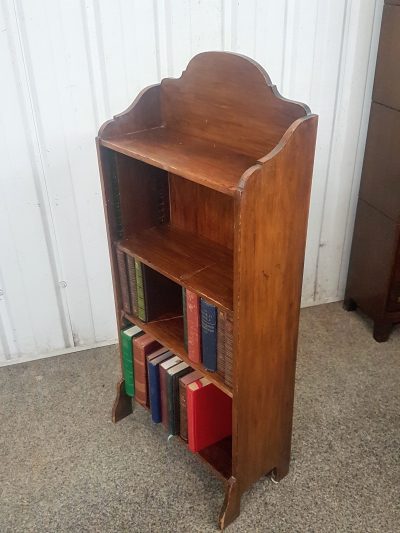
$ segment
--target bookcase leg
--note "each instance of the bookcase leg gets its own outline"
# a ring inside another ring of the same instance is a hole
[[[288,473],[289,471],[289,462],[286,463],[277,467],[273,469],[272,474],[272,479],[277,482],[281,481]]]
[[[389,321],[375,321],[374,324],[373,331],[373,335],[374,339],[378,342],[386,342],[389,338],[392,328],[393,324]]]
[[[239,516],[240,512],[240,495],[236,478],[232,477],[228,480],[226,489],[225,498],[221,510],[219,518],[219,526],[221,530],[225,528],[235,520]]]
[[[125,394],[124,379],[120,379],[116,386],[117,392],[112,411],[112,419],[113,423],[117,422],[124,418],[133,412],[132,402],[132,398]]]
[[[355,301],[351,298],[346,296],[343,302],[343,308],[347,311],[354,311],[357,309],[357,305]]]

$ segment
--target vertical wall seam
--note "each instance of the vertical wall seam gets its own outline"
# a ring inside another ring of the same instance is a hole
[[[345,0],[340,50],[338,70],[338,75],[336,83],[336,92],[335,97],[333,119],[332,123],[329,147],[328,160],[322,205],[321,217],[318,244],[318,248],[316,262],[314,290],[313,300],[316,301],[318,291],[319,275],[319,267],[321,248],[321,241],[323,233],[325,211],[329,181],[333,149],[333,138],[338,118],[338,105],[342,85],[343,65],[345,61],[344,54],[344,44],[348,34],[349,28],[349,13],[350,5],[349,0]]]
[[[35,187],[39,200],[43,208],[40,211],[44,235],[49,255],[49,261],[52,274],[61,326],[64,342],[66,347],[70,347],[73,340],[71,324],[67,302],[65,296],[61,294],[59,284],[61,269],[58,265],[58,251],[57,238],[54,231],[55,226],[45,176],[45,168],[42,151],[39,130],[34,92],[32,88],[31,78],[27,61],[22,28],[20,22],[20,18],[19,14],[22,8],[17,6],[18,0],[12,0],[20,50],[26,86],[34,136],[40,163],[40,171],[43,178],[43,184],[38,175],[38,171],[32,151],[34,147],[31,147],[29,156],[31,160]],[[28,121],[24,106],[24,120]],[[52,228],[54,237],[51,236],[50,229]]]

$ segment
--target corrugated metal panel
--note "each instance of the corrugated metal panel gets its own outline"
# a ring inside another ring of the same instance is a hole
[[[0,364],[38,357],[75,347],[87,347],[113,340],[116,335],[103,215],[94,143],[98,127],[104,120],[126,108],[140,89],[165,77],[179,75],[192,55],[204,50],[233,50],[253,57],[263,65],[284,96],[307,102],[320,118],[304,277],[303,306],[340,299],[343,294],[369,110],[369,105],[383,0],[288,0],[280,2],[269,0],[158,0],[144,2],[128,0],[41,0],[4,0],[0,5],[0,56],[2,72],[0,120],[1,193],[0,200],[0,341]]]

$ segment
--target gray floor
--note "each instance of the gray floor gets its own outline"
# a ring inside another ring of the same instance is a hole
[[[222,499],[221,485],[198,460],[173,440],[168,443],[163,429],[152,424],[147,413],[138,407],[133,415],[116,425],[111,424],[110,413],[118,371],[115,347],[110,347],[0,369],[1,460],[0,469],[0,532],[123,532],[195,532],[216,531],[216,519]],[[243,497],[241,515],[228,530],[232,532],[400,532],[399,493],[399,391],[400,327],[395,331],[388,343],[378,344],[371,339],[370,323],[355,313],[346,314],[338,303],[302,310],[297,379],[291,472],[278,486],[266,478]]]

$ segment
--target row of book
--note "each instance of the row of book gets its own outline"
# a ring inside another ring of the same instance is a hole
[[[217,372],[223,379],[227,385],[232,386],[233,356],[233,316],[231,312],[225,311],[218,308],[188,289],[183,288],[184,341],[188,356],[193,362],[199,363],[201,362],[208,371]]]
[[[165,315],[174,316],[182,315],[181,290],[180,286],[166,277],[144,264],[139,260],[125,253],[121,250],[117,248],[116,252],[120,282],[122,306],[124,311],[128,314],[137,317],[144,322],[148,322],[159,319]]]
[[[233,332],[233,317],[231,312],[219,309],[192,291],[181,286],[144,264],[138,259],[127,254],[118,248],[116,249],[121,291],[122,306],[125,313],[137,317],[145,323],[167,317],[184,316],[184,340],[189,359],[195,363],[202,363],[207,370],[219,374],[228,386],[232,386]]]
[[[122,359],[126,394],[135,398],[142,405],[150,408],[152,419],[155,423],[162,423],[170,435],[180,435],[188,444],[189,449],[195,453],[231,435],[232,429],[232,399],[208,380],[198,371],[191,368],[188,364],[159,344],[156,340],[135,325],[121,331]]]

